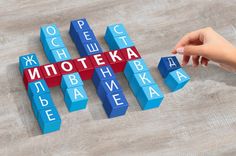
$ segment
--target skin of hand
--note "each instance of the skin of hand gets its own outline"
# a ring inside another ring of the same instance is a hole
[[[209,27],[201,29],[189,33],[184,36],[176,45],[172,51],[173,55],[177,53],[183,55],[182,63],[182,67],[189,63],[190,57],[192,60],[194,68],[200,64],[207,66],[210,60],[220,64],[220,66],[229,71],[236,71],[236,49],[232,44],[217,33],[216,33],[212,28]]]

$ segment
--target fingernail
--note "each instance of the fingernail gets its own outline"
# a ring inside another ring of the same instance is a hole
[[[181,47],[176,49],[177,53],[182,54],[184,53],[184,47]]]

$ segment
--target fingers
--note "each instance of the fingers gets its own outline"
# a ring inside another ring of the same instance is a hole
[[[209,61],[210,60],[204,57],[201,57],[201,63],[203,66],[207,66]]]
[[[193,55],[195,56],[192,56],[193,66],[196,67],[199,65],[199,58],[201,58],[197,55]]]
[[[182,65],[182,66],[186,66],[184,65],[188,64],[189,60],[190,60],[190,56],[184,55],[183,54]]]

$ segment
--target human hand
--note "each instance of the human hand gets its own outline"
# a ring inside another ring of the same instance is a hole
[[[209,28],[200,29],[189,33],[184,36],[176,45],[172,53],[175,54],[177,53],[183,55],[182,66],[185,66],[189,61],[191,57],[194,64],[192,65],[196,67],[200,64],[207,66],[209,61],[211,60],[215,62],[220,64],[223,68],[229,71],[236,71],[236,49],[232,44],[217,33],[211,28],[207,27]]]

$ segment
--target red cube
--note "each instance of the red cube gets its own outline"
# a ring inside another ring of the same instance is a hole
[[[122,54],[120,50],[116,50],[107,52],[104,53],[110,65],[115,73],[122,72],[123,72],[124,69],[127,61],[126,60]]]
[[[104,66],[109,65],[109,63],[104,53],[99,53],[101,54],[97,54],[89,56],[89,58],[91,62],[94,67],[94,68]]]
[[[56,63],[52,64],[48,64],[41,66],[40,67],[41,70],[45,80],[49,88],[50,86],[50,88],[53,87],[60,85],[61,81],[61,76],[62,76],[58,67]]]
[[[28,83],[38,80],[42,79],[44,78],[42,73],[40,69],[40,67],[34,67],[32,68],[28,68],[24,70],[23,75],[23,80],[26,90],[28,90]]]
[[[94,67],[91,62],[89,58],[90,57],[85,57],[81,58],[78,58],[73,60],[74,63],[78,73],[79,73],[82,80],[88,80],[92,78],[94,71]]]
[[[72,73],[77,72],[76,68],[72,60],[69,60],[65,61],[56,63],[59,70],[62,76],[63,75]]]
[[[121,49],[121,52],[124,57],[126,60],[126,61],[133,60],[141,58],[141,57],[138,51],[134,45],[133,47],[132,47]]]

